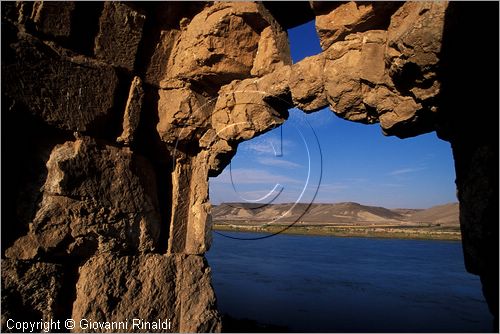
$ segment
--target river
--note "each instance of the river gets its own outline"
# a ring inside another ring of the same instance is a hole
[[[282,326],[290,332],[491,332],[492,319],[481,291],[480,278],[465,272],[460,242],[363,238],[349,238],[287,235],[283,234],[260,240],[237,240],[224,237],[216,232],[207,259],[212,268],[213,284],[217,295],[219,311],[237,319],[251,319],[263,324]],[[232,237],[243,238],[256,236],[258,234],[235,232],[219,232]]]

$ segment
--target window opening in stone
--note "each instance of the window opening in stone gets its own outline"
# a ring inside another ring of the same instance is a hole
[[[240,144],[230,164],[218,177],[210,179],[210,197],[213,207],[214,241],[207,257],[213,272],[212,277],[225,330],[233,331],[254,330],[262,327],[269,331],[413,331],[487,331],[492,322],[482,294],[479,278],[466,272],[463,263],[458,222],[458,205],[455,195],[453,161],[449,143],[439,140],[434,132],[403,140],[382,135],[378,124],[368,126],[339,119],[328,109],[307,115],[293,108],[288,120],[279,128]],[[308,211],[285,232],[260,240],[259,236],[274,234],[295,219],[312,199],[312,204]],[[303,198],[296,200],[308,172],[312,189],[305,190]],[[312,136],[317,136],[321,151],[316,150]],[[313,168],[321,161],[322,168],[308,170],[309,161]],[[320,183],[317,195],[314,186]],[[455,241],[429,239],[456,239]]]

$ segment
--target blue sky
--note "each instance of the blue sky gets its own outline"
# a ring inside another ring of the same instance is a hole
[[[432,206],[456,201],[454,180],[455,176],[450,144],[437,138],[435,132],[407,139],[383,136],[379,124],[365,125],[346,121],[337,117],[329,109],[325,109],[308,115],[297,109],[290,110],[290,117],[281,127],[239,145],[237,153],[223,173],[216,178],[210,178],[210,199],[213,204],[224,202],[280,203],[295,202],[335,203],[349,201],[390,208],[427,208]],[[292,57],[294,62],[321,51],[313,22],[289,30]]]

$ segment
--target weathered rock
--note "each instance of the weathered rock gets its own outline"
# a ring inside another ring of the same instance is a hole
[[[60,304],[63,292],[62,287],[65,271],[62,265],[53,263],[18,261],[19,260],[2,259],[1,281],[2,295],[2,331],[7,331],[6,323],[8,319],[39,321],[42,319],[45,321],[55,320],[61,317],[64,311],[60,309]]]
[[[118,80],[114,70],[110,67],[87,60],[83,63],[77,59],[62,58],[46,45],[23,33],[18,33],[19,39],[7,48],[12,56],[2,64],[3,79],[2,88],[3,93],[17,103],[24,105],[26,110],[48,124],[64,130],[79,131],[85,131],[96,128],[110,115]]]
[[[191,189],[190,181],[192,172],[190,164],[185,157],[177,157],[176,164],[172,174],[172,208],[171,219],[169,227],[168,254],[179,253],[183,253],[186,248],[186,241],[188,232],[187,228],[189,215],[190,195],[188,191],[184,191],[184,189]],[[181,153],[175,152],[178,156]]]
[[[488,222],[486,217],[491,215],[491,211],[495,204],[491,202],[495,196],[492,189],[488,186],[489,182],[496,181],[494,168],[495,164],[493,153],[488,145],[481,145],[474,149],[466,144],[458,142],[453,145],[454,156],[458,164],[457,177],[458,197],[461,201],[460,212],[460,220],[467,223],[461,225],[463,236],[465,263],[468,271],[479,274],[489,271],[490,262],[484,256],[486,244],[482,245],[480,240],[495,238],[488,233],[484,227],[492,223]],[[463,161],[470,161],[470,164],[464,164]],[[474,206],[467,203],[475,203]]]
[[[306,58],[292,66],[289,85],[293,100],[294,105],[307,112],[318,110],[328,105],[328,101],[324,92],[324,82],[325,58],[323,54]]]
[[[437,75],[444,25],[444,17],[448,2],[437,3],[431,2],[407,2],[393,15],[387,34],[387,42],[386,61],[389,65],[388,72],[401,94],[406,95],[412,94],[419,102],[436,96],[439,92],[439,83]]]
[[[384,59],[386,36],[385,32],[381,31],[368,31],[363,36],[361,51],[360,70],[360,79],[365,81],[372,85],[381,85],[388,84],[389,81],[386,75],[386,70],[384,64],[381,60]]]
[[[324,87],[327,98],[332,109],[337,115],[350,120],[365,123],[373,123],[377,121],[378,115],[364,103],[364,97],[375,84],[382,83],[391,84],[384,74],[384,50],[386,31],[368,31],[347,36],[345,41],[335,43],[325,53]]]
[[[212,226],[210,214],[211,205],[208,198],[208,164],[209,152],[203,151],[194,158],[192,162],[192,174],[190,178],[190,196],[188,222],[188,229],[189,233],[186,234],[186,248],[185,253],[190,254],[203,254],[210,249],[212,238]]]
[[[368,121],[367,118],[366,108],[362,102],[362,92],[360,78],[360,69],[362,40],[361,33],[345,41],[336,43],[329,49],[326,55],[325,68],[325,92],[332,109],[336,113],[347,119],[355,121]],[[374,118],[372,122],[377,121]]]
[[[494,317],[492,330],[497,331],[498,321],[498,268],[499,256],[495,251],[498,247],[498,191],[490,186],[498,183],[498,143],[493,143],[496,138],[489,142],[483,141],[485,137],[492,136],[492,134],[480,134],[485,130],[483,125],[480,130],[476,128],[474,134],[475,139],[471,141],[457,140],[452,142],[452,146],[456,169],[457,196],[460,203],[460,221],[465,268],[468,272],[481,276],[482,290],[491,313]]]
[[[371,4],[358,4],[355,2],[351,1],[342,5],[341,5],[326,15],[318,15],[316,18],[316,28],[320,41],[321,47],[325,50],[329,48],[334,42],[344,39],[348,34],[352,32],[352,27],[356,27],[364,23],[373,15],[372,6]]]
[[[235,144],[231,145],[225,140],[219,137],[214,129],[210,128],[200,139],[199,143],[201,148],[209,150],[208,163],[208,176],[213,177],[219,175],[228,164],[236,152]]]
[[[209,83],[220,86],[230,82],[235,79],[241,79],[249,76],[254,63],[254,59],[258,48],[260,37],[259,32],[269,24],[261,13],[258,4],[245,2],[221,2],[214,5],[198,14],[188,23],[186,22],[170,59],[168,75],[172,78],[187,78],[205,83]]]
[[[84,137],[73,142],[68,142],[56,148],[53,152],[47,164],[48,171],[49,171],[44,189],[46,193],[74,198],[98,198],[101,205],[115,207],[125,211],[136,212],[142,209],[151,210],[157,205],[153,189],[147,189],[155,184],[152,179],[154,173],[144,171],[147,167],[140,161],[140,157],[136,156],[128,149],[119,149],[115,147],[101,144],[90,138]],[[148,176],[143,181],[138,176]],[[68,182],[72,180],[77,182]]]
[[[327,50],[333,43],[343,40],[346,36],[352,33],[363,32],[369,30],[386,29],[391,16],[399,5],[398,3],[381,1],[373,2],[357,2],[351,1],[344,4],[335,3],[335,6],[329,6],[333,9],[328,13],[316,16],[316,29],[320,39],[320,43],[323,50]],[[322,6],[319,11],[325,11],[328,6]]]
[[[378,119],[383,129],[390,129],[397,125],[408,121],[415,117],[417,111],[421,109],[421,105],[415,102],[413,98],[406,96],[402,96],[395,93],[383,86],[381,86],[372,90],[366,94],[363,100],[364,104],[376,110],[378,115]]]
[[[158,110],[159,122],[157,126],[157,130],[162,140],[168,143],[173,143],[180,141],[193,140],[193,135],[201,128],[203,129],[210,120],[210,114],[214,104],[209,100],[200,94],[196,93],[188,87],[159,90]]]
[[[148,252],[157,248],[160,225],[154,172],[147,162],[134,154],[127,148],[122,149],[100,144],[89,138],[84,138],[55,147],[47,164],[48,173],[41,204],[27,235],[17,240],[13,246],[6,251],[6,257],[20,259],[32,259],[44,254],[53,253],[59,255],[70,254],[82,257],[107,249],[122,251]]]
[[[158,87],[160,82],[167,77],[168,63],[173,48],[177,42],[181,31],[181,20],[185,24],[204,9],[212,5],[212,3],[203,1],[157,1],[153,2],[137,2],[133,4],[147,13],[147,21],[144,26],[143,31],[143,37],[141,41],[140,48],[136,62],[136,70],[140,72],[145,72],[144,79],[145,83]]]
[[[179,332],[220,332],[221,328],[220,319],[216,308],[215,297],[211,283],[211,270],[207,263],[205,258],[201,256],[191,256],[180,256],[176,257],[178,271],[181,271],[182,275],[179,296],[181,307],[181,319]],[[197,299],[192,297],[197,295]]]
[[[154,50],[149,62],[146,72],[145,78],[145,82],[154,85],[159,86],[160,81],[167,77],[168,63],[169,58],[171,54],[172,50],[178,39],[180,35],[180,30],[172,29],[168,30],[161,31],[159,40]]]
[[[365,123],[373,123],[379,121],[384,132],[402,137],[413,136],[420,132],[428,132],[433,126],[422,127],[422,123],[432,124],[432,121],[424,120],[428,113],[435,110],[432,104],[424,104],[417,98],[401,88],[394,75],[390,76],[390,71],[385,64],[389,61],[386,46],[387,32],[378,30],[348,35],[345,41],[335,43],[325,52],[324,89],[332,110],[341,117],[354,121]],[[419,97],[429,99],[435,96],[427,90],[419,90]],[[434,89],[435,85],[429,88]]]
[[[142,87],[142,80],[136,76],[132,81],[130,89],[128,98],[125,109],[123,123],[123,131],[119,138],[117,138],[117,142],[122,142],[126,145],[129,145],[134,139],[134,135],[139,125],[140,118],[143,100],[144,98],[144,91]]]
[[[31,16],[37,30],[45,34],[58,38],[69,38],[71,33],[72,16],[76,5],[72,1],[62,2],[36,1],[33,5],[33,10]]]
[[[95,321],[124,321],[128,318],[128,327],[123,330],[103,330],[106,332],[205,332],[220,331],[220,319],[217,314],[215,303],[215,297],[210,284],[210,270],[203,257],[178,255],[166,256],[155,254],[117,257],[109,254],[104,254],[93,258],[80,268],[72,317],[79,324],[81,319],[91,319]],[[171,327],[162,329],[134,327],[132,318],[154,321],[167,322]],[[75,332],[101,332],[102,330],[91,330],[76,327]]]
[[[254,60],[253,67],[250,74],[257,76],[261,76],[273,72],[284,65],[291,65],[292,61],[290,55],[286,33],[282,31],[275,33],[270,25],[264,29],[261,33],[256,56]]]
[[[205,253],[210,248],[211,240],[211,223],[209,215],[210,205],[208,198],[208,164],[209,152],[203,151],[194,157],[183,157],[181,152],[175,152],[176,164],[175,168],[172,174],[172,194],[173,202],[168,245],[168,253],[201,254]],[[184,190],[189,188],[189,192]]]
[[[117,66],[122,67],[129,70],[133,70],[139,44],[141,40],[144,23],[146,19],[145,15],[132,8],[127,3],[111,2],[105,2],[104,7],[99,24],[99,32],[96,38],[94,52],[97,57]]]
[[[418,3],[407,2],[394,14],[387,32],[387,46],[385,54],[386,72],[391,78],[393,90],[400,97],[395,97],[392,103],[399,106],[392,111],[381,105],[385,103],[377,103],[377,111],[385,114],[380,117],[381,127],[385,133],[403,138],[435,130],[435,116],[439,107],[436,98],[440,90],[440,83],[437,79],[439,64],[439,56],[443,32],[445,11],[448,3],[432,3],[428,2]],[[385,113],[382,109],[386,108]]]
[[[288,84],[290,73],[290,67],[286,66],[277,71],[258,79],[248,79],[241,81],[235,81],[221,88],[212,116],[212,127],[217,131],[217,136],[227,141],[240,141],[252,138],[259,134],[263,133],[283,123],[288,116],[288,108],[292,107]]]

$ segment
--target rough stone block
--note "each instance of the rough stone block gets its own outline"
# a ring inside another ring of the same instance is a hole
[[[28,234],[15,242],[13,246],[6,250],[6,257],[20,259],[34,259],[39,253],[59,255],[70,254],[83,258],[97,252],[113,251],[123,251],[148,252],[157,248],[160,229],[160,222],[155,175],[154,171],[146,160],[134,154],[127,148],[122,149],[111,146],[99,144],[92,139],[85,137],[74,142],[67,142],[54,148],[47,163],[48,174],[44,187],[43,197]]]
[[[37,30],[45,34],[58,38],[69,38],[71,33],[72,16],[75,8],[74,2],[70,1],[62,1],[64,2],[56,1],[36,1],[33,5],[32,19],[35,24]]]
[[[438,79],[439,63],[445,20],[445,14],[448,2],[407,2],[394,14],[387,32],[387,43],[386,58],[389,65],[388,72],[401,94],[406,95],[412,95],[420,101],[427,100],[437,95],[440,90],[440,84]]]
[[[60,303],[63,298],[62,283],[64,278],[64,268],[59,264],[52,263],[23,261],[6,259],[2,259],[1,281],[2,295],[2,332],[9,331],[6,326],[7,319],[14,319],[17,321],[26,321],[34,319],[38,322],[41,318],[45,321],[55,320],[63,316],[64,310],[60,309]]]
[[[178,42],[174,48],[169,63],[168,76],[172,78],[191,78],[206,83],[214,84],[220,86],[233,80],[249,76],[252,69],[260,38],[259,32],[254,29],[256,22],[263,28],[269,24],[259,13],[258,5],[253,3],[229,3],[220,2],[198,14],[183,28]]]
[[[178,141],[183,141],[192,140],[194,135],[201,129],[205,128],[210,121],[210,115],[213,105],[210,101],[200,94],[196,93],[188,87],[159,90],[158,110],[159,122],[157,125],[157,130],[163,142],[174,143]]]
[[[324,55],[319,55],[306,58],[295,64],[291,68],[290,83],[289,83],[294,105],[305,111],[313,111],[318,110],[324,107],[328,104],[324,90],[324,77],[323,75],[325,63]]]
[[[325,93],[332,110],[341,117],[353,121],[370,124],[378,121],[378,115],[373,104],[365,103],[364,99],[379,83],[392,88],[392,83],[386,73],[384,55],[386,35],[386,31],[374,30],[348,35],[345,41],[336,42],[324,53],[326,58],[324,71]]]
[[[96,38],[95,45],[95,56],[116,66],[122,67],[131,71],[134,69],[134,65],[139,44],[142,38],[143,28],[146,16],[133,9],[125,3],[113,2],[105,2],[104,7],[99,23],[99,32]]]
[[[20,103],[28,111],[46,123],[63,130],[80,131],[92,130],[110,115],[118,82],[116,74],[113,68],[85,59],[73,59],[61,57],[51,48],[26,34],[18,33],[19,39],[3,49],[11,55],[2,64],[2,92],[16,103]]]
[[[272,73],[257,79],[247,79],[240,81],[234,81],[230,84],[223,86],[219,92],[219,95],[211,118],[212,126],[216,131],[219,137],[227,141],[234,141],[238,142],[252,138],[259,134],[266,132],[283,123],[288,116],[288,110],[292,105],[289,87],[290,66],[284,66]]]
[[[167,77],[168,65],[169,58],[174,47],[180,35],[180,31],[176,29],[161,31],[159,40],[155,48],[151,57],[146,71],[145,80],[146,83],[158,86],[163,79]]]
[[[255,57],[251,74],[257,76],[261,76],[272,72],[285,65],[291,65],[292,61],[288,45],[287,34],[280,30],[274,31],[273,27],[269,26],[264,29],[261,33],[257,52]]]
[[[391,16],[401,4],[397,2],[378,1],[370,2],[357,2],[351,1],[346,3],[325,2],[319,9],[320,15],[316,15],[316,29],[320,39],[320,43],[323,50],[327,50],[333,43],[344,40],[347,35],[354,33],[380,29],[386,29],[389,24]]]
[[[126,145],[129,145],[133,142],[135,133],[139,125],[142,107],[144,96],[144,91],[142,85],[142,80],[136,76],[132,81],[125,109],[123,123],[123,131],[119,138],[117,138],[117,142],[122,142]]]
[[[74,303],[72,316],[78,324],[80,319],[91,319],[95,321],[122,321],[129,319],[129,328],[120,332],[207,332],[220,331],[221,326],[215,303],[215,296],[210,281],[210,271],[204,257],[179,255],[165,256],[157,254],[149,254],[138,256],[130,256],[116,257],[105,254],[93,258],[84,264],[80,271],[79,279],[76,288],[76,299]],[[154,330],[146,328],[136,328],[132,330],[131,317],[152,321],[163,321],[168,320],[172,328],[161,330]],[[85,328],[76,328],[78,332]]]

